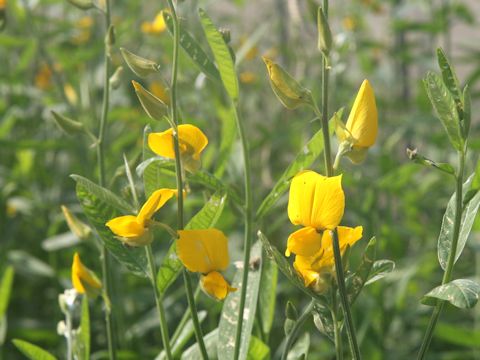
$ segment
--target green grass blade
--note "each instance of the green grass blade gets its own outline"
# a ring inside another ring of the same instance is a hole
[[[24,355],[31,360],[56,360],[56,357],[47,351],[35,345],[25,341],[18,339],[11,340],[16,348]]]

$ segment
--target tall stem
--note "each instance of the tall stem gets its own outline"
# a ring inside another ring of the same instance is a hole
[[[100,186],[105,186],[105,169],[104,142],[109,109],[110,87],[109,79],[110,73],[110,61],[107,46],[105,46],[104,57],[104,74],[102,110],[100,120],[97,147],[97,156],[99,176],[99,182]],[[113,332],[112,317],[111,312],[106,305],[105,317],[107,332],[107,336],[109,359],[116,359],[116,349],[115,338]],[[104,245],[101,246],[101,254],[102,278],[106,297],[110,298],[110,290],[109,255]],[[111,23],[110,0],[105,0],[105,34],[108,33]]]
[[[442,286],[451,280],[456,255],[456,251],[460,232],[461,221],[463,208],[463,179],[465,162],[466,150],[458,152],[459,160],[459,167],[456,182],[455,215],[453,236],[450,250],[447,262],[447,266],[442,281]],[[430,345],[437,322],[445,304],[445,301],[437,301],[436,305],[433,311],[423,340],[417,357],[418,360],[422,360],[425,356]]]
[[[346,291],[345,283],[345,279],[337,231],[335,229],[332,233],[332,244],[334,255],[336,275],[341,302],[346,324],[346,328],[352,357],[356,360],[361,358],[352,317]],[[324,143],[324,157],[326,173],[329,177],[334,175],[331,153],[330,142],[330,138],[328,126],[328,102],[329,80],[329,63],[328,59],[324,54],[323,58],[322,79],[322,114],[321,118]],[[326,17],[328,18],[328,0],[323,0],[323,9]],[[315,112],[319,113],[318,108]]]
[[[297,320],[287,339],[287,341],[281,358],[282,360],[286,360],[288,358],[288,354],[293,344],[297,338],[299,332],[308,318],[309,318],[314,307],[314,301],[312,300],[300,317]]]
[[[244,245],[243,274],[241,286],[241,291],[239,309],[237,321],[234,355],[234,360],[238,359],[240,352],[240,347],[245,306],[248,281],[248,277],[250,265],[250,252],[252,240],[253,208],[253,195],[251,187],[251,168],[248,142],[245,131],[243,122],[239,115],[238,104],[232,104],[234,111],[236,123],[241,141],[244,163],[244,177],[245,199],[245,205],[244,220],[245,224]]]
[[[66,313],[65,311],[66,327],[66,332],[67,352],[67,360],[72,360],[73,358],[73,345],[72,322],[72,316],[71,309],[72,308],[68,307]]]
[[[343,360],[343,347],[341,333],[340,325],[338,319],[337,312],[338,314],[338,309],[336,295],[336,291],[332,291],[332,306],[331,311],[334,329],[334,337],[335,347],[336,359],[339,360]]]
[[[178,118],[177,97],[177,83],[178,65],[179,43],[180,36],[179,27],[179,23],[175,7],[172,0],[167,0],[173,23],[173,37],[174,41],[173,48],[171,87],[170,91],[171,95],[171,104],[170,108],[171,114],[171,118],[175,126],[173,133],[175,158],[176,176],[177,189],[178,193],[177,200],[177,229],[181,231],[184,227],[183,198],[183,189],[182,168],[177,127],[179,122]],[[203,359],[209,359],[204,342],[203,336],[198,317],[192,283],[191,275],[184,267],[183,272],[184,283],[197,342],[199,346]]]
[[[160,328],[162,339],[163,344],[167,359],[172,360],[173,358],[171,351],[168,329],[164,310],[162,304],[162,300],[156,285],[156,268],[155,264],[151,245],[147,245],[145,248],[148,262],[150,270],[150,279],[153,290],[155,296],[155,300],[160,322]]]

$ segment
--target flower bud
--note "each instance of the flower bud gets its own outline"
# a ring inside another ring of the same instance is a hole
[[[73,135],[81,133],[85,132],[84,131],[84,126],[83,124],[79,122],[62,115],[54,111],[51,111],[52,114],[55,121],[59,128],[69,135]]]
[[[163,101],[162,101],[154,95],[141,86],[137,81],[131,81],[135,89],[136,94],[143,108],[149,117],[155,120],[160,120],[168,113],[168,108]]]
[[[144,78],[151,74],[158,72],[160,67],[158,64],[153,61],[139,56],[131,52],[124,48],[120,48],[123,57],[129,68],[139,77]]]
[[[73,214],[71,212],[66,206],[62,205],[61,208],[66,221],[69,228],[77,237],[83,240],[88,239],[92,231],[90,227],[81,221]]]
[[[317,18],[318,40],[318,49],[327,57],[332,47],[332,36],[329,24],[325,14],[321,6],[318,9]]]
[[[123,68],[122,66],[118,66],[112,76],[110,77],[109,82],[112,89],[118,89],[121,83],[121,78],[123,74]]]
[[[296,321],[298,318],[298,313],[296,308],[292,302],[291,301],[287,301],[286,307],[285,310],[285,314],[286,318],[292,320]]]
[[[84,10],[88,10],[94,7],[94,4],[92,0],[67,0],[69,3],[80,9]]]

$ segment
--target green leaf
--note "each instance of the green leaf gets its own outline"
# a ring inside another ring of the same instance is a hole
[[[279,269],[287,278],[290,282],[310,297],[315,299],[321,302],[324,302],[324,298],[319,295],[311,290],[312,289],[304,287],[304,281],[298,274],[290,264],[286,258],[274,247],[271,244],[264,234],[260,231],[258,231],[258,236],[268,257],[274,261],[277,265]]]
[[[188,31],[184,30],[183,26],[180,26],[180,44],[182,48],[192,60],[199,69],[202,72],[211,79],[220,83],[221,81],[220,74],[214,64],[210,59],[206,53],[191,34]],[[173,20],[171,15],[164,11],[163,14],[164,19],[170,34],[173,34]]]
[[[435,110],[437,115],[445,129],[451,143],[456,150],[462,151],[464,145],[460,125],[460,121],[454,98],[440,77],[440,76],[432,72],[428,72],[424,80],[425,87],[429,98]]]
[[[254,325],[256,309],[258,301],[258,295],[260,286],[262,249],[261,243],[258,241],[252,246],[251,253],[250,270],[248,274],[247,288],[246,295],[244,313],[249,315],[244,315],[244,319],[241,334],[241,338],[239,354],[239,359],[246,359],[248,352],[252,330]],[[228,295],[224,303],[219,324],[219,335],[217,347],[218,354],[222,354],[222,360],[233,359],[234,356],[236,331],[238,318],[243,272],[243,268],[237,270],[231,285],[239,290]],[[251,265],[257,263],[261,266],[260,267]]]
[[[315,304],[313,314],[314,323],[316,327],[320,332],[326,336],[334,343],[334,326],[332,316],[330,310],[325,306],[319,304]]]
[[[263,341],[256,337],[252,335],[250,340],[247,357],[247,360],[265,360],[270,359],[270,348]]]
[[[225,193],[219,191],[213,195],[200,211],[192,218],[186,226],[185,229],[206,229],[214,227],[223,211],[227,197]],[[175,242],[170,247],[162,262],[157,274],[157,286],[160,293],[165,293],[169,286],[175,281],[183,267],[183,266],[176,253]]]
[[[448,259],[452,245],[455,216],[456,200],[456,191],[450,199],[447,205],[447,208],[443,217],[442,224],[438,240],[438,256],[441,267],[445,270],[447,266]],[[480,192],[477,191],[473,197],[468,202],[463,210],[457,247],[455,251],[455,262],[457,261],[463,251],[467,241],[480,205]],[[469,188],[470,189],[475,178],[475,174],[472,174],[463,185],[462,192],[467,196]]]
[[[273,260],[266,256],[263,261],[260,290],[259,299],[259,312],[263,334],[268,337],[274,320],[276,300],[276,294],[278,278],[278,266]]]
[[[56,360],[55,356],[39,347],[28,342],[18,339],[11,340],[16,348],[24,355],[31,360]]]
[[[235,110],[232,106],[227,108],[227,107],[222,106],[219,101],[216,106],[218,116],[221,119],[222,125],[220,140],[220,145],[218,158],[216,164],[215,177],[221,178],[228,164],[231,154],[233,146],[235,142],[237,131],[236,127],[235,114],[234,115]]]
[[[231,55],[230,51],[221,34],[217,29],[207,14],[203,9],[199,9],[199,13],[200,19],[204,32],[217,64],[219,73],[225,88],[229,96],[235,103],[238,98],[239,92],[238,80],[235,69],[235,65]]]
[[[106,201],[105,199],[112,199],[113,192],[109,197],[110,192],[103,189],[92,183],[94,186],[87,186],[91,183],[86,183],[78,180],[76,190],[78,199],[88,220],[96,230],[102,242],[110,253],[131,272],[139,276],[148,277],[149,273],[145,252],[143,248],[134,248],[123,245],[105,225],[107,221],[121,215],[120,211],[112,205],[112,201]]]
[[[212,360],[217,359],[217,354],[218,332],[218,327],[203,337],[208,356]],[[181,359],[184,360],[203,360],[203,358],[199,347],[197,342],[191,346],[182,354]]]
[[[132,214],[135,213],[135,209],[127,202],[113,193],[109,190],[98,185],[86,178],[79,175],[72,174],[74,175],[69,176],[79,185],[86,189],[89,193],[93,195],[101,201],[113,207],[121,212],[130,213]]]
[[[467,84],[464,88],[463,93],[463,125],[462,123],[463,130],[463,134],[465,141],[468,137],[471,123],[471,97],[470,90],[468,85]]]
[[[11,292],[13,284],[14,274],[14,270],[13,266],[9,266],[4,270],[0,284],[0,320],[5,315],[8,308]]]
[[[268,213],[279,199],[289,187],[291,179],[300,171],[308,168],[323,151],[323,137],[322,130],[319,130],[310,140],[297,155],[295,159],[284,172],[268,195],[265,198],[258,209],[256,215],[257,219],[260,219]]]
[[[444,83],[450,92],[454,99],[459,116],[463,118],[462,114],[463,112],[462,97],[461,95],[459,82],[454,70],[451,65],[444,52],[441,48],[437,48],[437,57],[443,80]]]
[[[347,296],[350,304],[353,304],[363,288],[367,280],[375,260],[376,252],[376,238],[372,237],[368,243],[364,251],[361,263],[360,264],[354,273],[347,277],[346,282],[347,292]]]
[[[435,288],[428,293],[422,298],[421,302],[426,305],[435,306],[438,300],[442,300],[447,301],[456,307],[464,309],[471,308],[477,303],[480,293],[480,285],[472,280],[468,279],[457,279]]]
[[[82,307],[80,325],[80,330],[78,339],[80,340],[79,353],[79,359],[86,360],[90,359],[90,323],[89,304],[87,296],[83,296],[82,301]]]
[[[306,359],[308,358],[308,353],[310,345],[310,336],[308,332],[305,332],[295,343],[288,353],[287,358],[287,360],[291,360]]]
[[[365,286],[369,285],[381,279],[390,273],[395,269],[395,264],[392,260],[382,259],[383,260],[378,260],[374,262],[367,281],[365,282]]]
[[[435,337],[444,341],[451,344],[462,346],[469,348],[473,348],[480,349],[480,331],[478,330],[475,331],[469,327],[470,328],[464,328],[457,325],[453,325],[441,322],[438,322],[435,331]]]

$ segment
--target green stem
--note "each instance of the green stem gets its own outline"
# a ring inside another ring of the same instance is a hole
[[[336,290],[332,289],[332,306],[331,310],[332,318],[334,329],[334,337],[336,357],[337,360],[343,360],[343,347],[341,333],[340,325],[338,319],[338,309],[336,295]]]
[[[463,180],[466,152],[466,150],[458,152],[459,158],[459,168],[456,180],[456,191],[454,228],[452,242],[447,262],[447,266],[442,281],[442,285],[450,282],[455,261],[457,247],[460,231],[463,208],[463,187]],[[445,301],[437,301],[436,305],[433,311],[423,340],[417,357],[418,360],[422,360],[425,356],[430,345],[437,322],[444,307]]]
[[[173,133],[175,158],[177,190],[179,195],[177,197],[177,229],[181,231],[184,227],[183,200],[183,189],[182,168],[177,127],[179,123],[178,119],[177,96],[177,83],[178,65],[179,43],[180,36],[179,23],[175,7],[172,0],[167,1],[173,22],[173,40],[174,38],[173,51],[171,86],[170,92],[171,94],[171,105],[170,107],[172,120],[175,125]],[[208,355],[206,349],[198,317],[192,283],[191,275],[184,267],[183,272],[184,283],[191,315],[196,337],[203,359],[208,359]]]
[[[314,301],[312,300],[300,317],[297,320],[293,328],[288,336],[286,344],[281,358],[282,360],[286,360],[288,356],[288,354],[296,339],[297,339],[298,333],[302,328],[304,324],[311,314],[313,310],[314,306]]]
[[[244,222],[245,222],[243,271],[243,275],[241,285],[241,291],[239,309],[237,320],[234,355],[234,360],[238,360],[240,353],[240,348],[242,333],[242,329],[244,317],[244,310],[245,306],[248,281],[248,277],[250,265],[250,252],[252,240],[253,210],[252,212],[253,202],[253,195],[251,185],[251,166],[250,161],[248,140],[245,132],[244,125],[238,110],[238,104],[232,104],[234,111],[236,123],[241,141],[244,163],[244,175],[245,203]]]
[[[99,172],[99,182],[100,186],[105,186],[105,167],[104,142],[109,109],[110,87],[109,79],[110,69],[110,61],[107,47],[105,45],[104,58],[104,74],[102,111],[101,113],[97,145],[97,157]],[[115,338],[113,334],[112,317],[111,312],[106,306],[105,317],[107,332],[107,341],[108,345],[109,359],[116,359],[116,349]],[[109,254],[104,245],[102,245],[101,252],[101,261],[103,285],[105,289],[106,296],[110,299],[110,291]],[[110,0],[105,0],[105,34],[107,34],[111,23]]]
[[[171,338],[171,343],[174,344],[176,343],[190,317],[190,312],[188,309],[183,315],[176,329]],[[195,300],[197,300],[201,290],[200,286],[197,286],[194,295]]]
[[[73,349],[72,342],[73,344],[72,320],[72,316],[70,307],[67,307],[67,311],[65,312],[66,326],[66,330],[67,336],[66,334],[67,348],[67,360],[72,360],[73,358]]]
[[[172,360],[173,358],[171,351],[170,343],[169,338],[168,328],[164,309],[163,309],[161,296],[156,285],[156,268],[153,256],[153,253],[151,245],[146,245],[145,249],[150,270],[150,279],[154,294],[155,298],[156,305],[159,317],[160,323],[160,328],[162,339],[163,344],[167,359]]]

